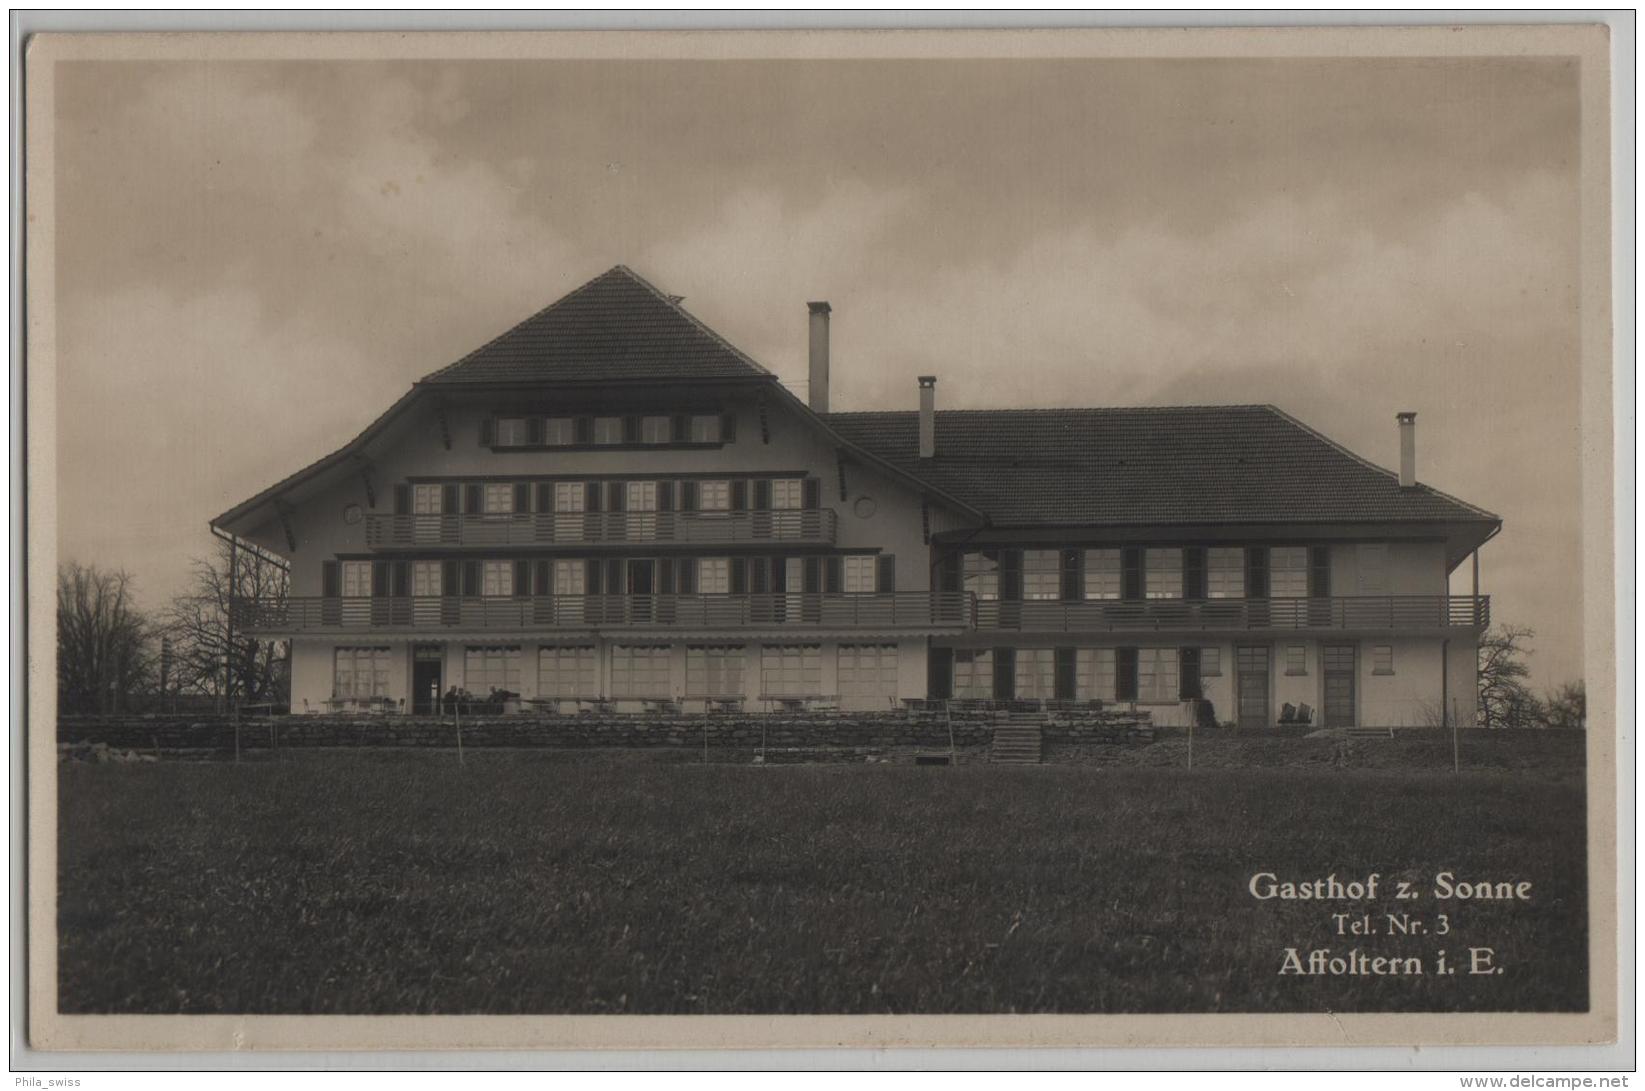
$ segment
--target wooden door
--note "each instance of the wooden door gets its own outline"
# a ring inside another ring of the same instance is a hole
[[[1356,646],[1352,644],[1328,644],[1322,649],[1323,691],[1323,727],[1348,727],[1356,725]]]
[[[1236,648],[1237,723],[1240,728],[1260,729],[1269,727],[1273,720],[1270,704],[1270,649],[1264,646],[1242,646]]]

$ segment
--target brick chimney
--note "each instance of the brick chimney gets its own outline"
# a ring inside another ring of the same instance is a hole
[[[808,302],[809,313],[809,370],[808,401],[811,409],[818,414],[829,413],[829,328],[831,308],[827,301]]]
[[[1402,488],[1412,488],[1416,486],[1416,448],[1415,421],[1417,413],[1413,411],[1398,412],[1396,418],[1398,422],[1400,442],[1400,462],[1399,481]]]
[[[934,409],[936,376],[918,376],[920,404],[919,413],[919,458],[924,459],[934,458],[935,450],[935,434]]]

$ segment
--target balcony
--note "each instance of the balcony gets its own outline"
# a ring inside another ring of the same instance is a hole
[[[295,597],[278,604],[239,600],[234,603],[235,624],[247,634],[272,637],[319,632],[437,635],[442,629],[507,633],[607,630],[679,630],[688,632],[778,627],[799,630],[864,630],[951,631],[969,628],[972,610],[969,594],[955,592],[852,593],[792,593],[676,595],[612,595],[520,597]]]
[[[466,547],[530,547],[614,544],[716,545],[780,543],[802,545],[833,545],[836,535],[837,515],[830,509],[719,512],[632,512],[465,514],[370,514],[365,518],[366,544],[373,549],[385,550]]]
[[[1489,623],[1489,596],[1416,596],[1399,595],[1320,598],[1229,599],[1190,601],[1177,599],[1121,600],[978,601],[974,612],[978,630],[1033,632],[1096,632],[1179,631],[1183,632],[1242,631],[1420,631],[1454,628],[1484,629]]]

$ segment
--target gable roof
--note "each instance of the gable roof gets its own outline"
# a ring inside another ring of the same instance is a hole
[[[423,385],[449,385],[479,383],[615,383],[689,379],[774,380],[773,375],[683,309],[678,302],[621,264],[578,288],[457,361],[423,378]]]
[[[1357,456],[1271,405],[1080,409],[940,411],[935,415],[936,455],[919,459],[916,411],[832,413],[825,419],[838,434],[903,470],[985,512],[994,526],[1045,526],[1368,521],[1498,521],[1494,515],[1424,485],[1402,489],[1396,475]]]

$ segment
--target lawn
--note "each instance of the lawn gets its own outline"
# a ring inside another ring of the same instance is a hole
[[[699,765],[642,752],[589,757],[557,751],[472,751],[461,768],[449,752],[292,752],[281,762],[61,766],[60,1006],[64,1012],[317,1013],[785,1013],[1583,1010],[1587,1007],[1583,788],[1575,778],[1341,770]],[[1422,958],[1422,976],[1304,976],[1279,974],[1286,947]],[[1291,879],[1383,877],[1379,900],[1369,905],[1253,899],[1247,885],[1256,871]],[[1465,879],[1530,880],[1531,900],[1435,903],[1427,893],[1440,870]],[[1402,907],[1428,922],[1447,911],[1449,936],[1388,936],[1382,914]],[[1381,935],[1337,935],[1332,913],[1372,911]],[[1468,974],[1467,948],[1489,946],[1502,973]],[[1389,896],[1395,880],[1413,881],[1423,899],[1399,904]],[[1434,972],[1441,947],[1458,973]]]

